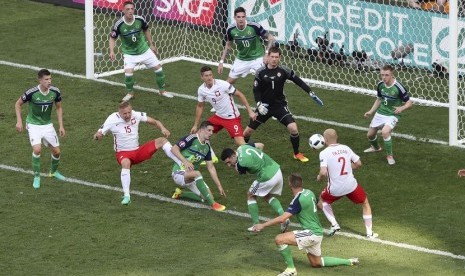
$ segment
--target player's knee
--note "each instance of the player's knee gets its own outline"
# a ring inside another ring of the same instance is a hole
[[[284,245],[285,243],[285,241],[283,237],[283,234],[278,234],[275,238],[275,244],[278,245]]]
[[[163,137],[160,137],[154,140],[155,144],[155,145],[157,149],[163,147],[164,144],[168,142],[168,140],[167,139]]]

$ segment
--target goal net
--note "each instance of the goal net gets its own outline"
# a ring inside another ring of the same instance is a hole
[[[164,63],[184,60],[217,66],[224,43],[224,36],[227,26],[233,22],[233,10],[240,5],[247,10],[247,20],[258,22],[277,38],[283,51],[282,62],[293,69],[311,85],[331,89],[374,95],[374,80],[379,79],[379,68],[386,64],[395,65],[397,78],[407,87],[415,103],[420,104],[450,108],[450,144],[456,145],[465,139],[465,97],[463,91],[464,84],[457,80],[465,71],[465,18],[461,18],[462,8],[451,5],[442,6],[422,4],[420,8],[409,7],[408,1],[378,0],[311,0],[305,1],[279,0],[135,0],[136,13],[149,21],[159,58]],[[94,0],[91,21],[93,27],[92,52],[88,54],[93,62],[93,77],[101,77],[122,72],[123,63],[121,54],[112,62],[108,57],[108,40],[110,31],[115,21],[122,16],[122,5],[125,0]],[[232,53],[224,63],[231,64],[234,57]],[[449,75],[456,76],[449,85]],[[86,33],[90,30],[86,19]],[[455,18],[455,25],[448,23]],[[456,40],[457,48],[451,47]],[[449,51],[454,54],[449,57]]]

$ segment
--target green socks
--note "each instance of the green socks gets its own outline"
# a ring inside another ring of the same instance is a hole
[[[155,71],[156,78],[156,82],[158,86],[160,91],[165,91],[165,76],[164,71],[160,68],[159,70]]]
[[[125,84],[128,91],[128,93],[133,93],[133,87],[135,82],[134,79],[133,75],[125,75]]]
[[[321,263],[322,267],[328,267],[335,266],[346,265],[350,266],[351,265],[351,261],[349,259],[345,259],[332,257],[321,257]]]
[[[50,171],[52,174],[56,172],[59,164],[60,158],[61,157],[54,157],[52,154],[51,156],[51,169]]]
[[[183,191],[181,195],[180,194],[180,198],[184,198],[189,199],[196,201],[202,202],[202,198],[193,192],[189,191]]]
[[[387,155],[391,155],[393,154],[392,145],[392,140],[390,136],[388,139],[389,140],[384,140],[384,144]]]
[[[247,202],[248,206],[248,210],[251,217],[254,225],[257,224],[259,224],[259,210],[257,202],[254,200],[248,200]]]
[[[209,192],[209,190],[207,186],[203,180],[203,178],[204,177],[200,176],[195,179],[196,185],[202,195],[209,204],[210,206],[213,205],[214,201],[211,196]]]
[[[291,248],[286,244],[282,245],[278,245],[278,250],[287,265],[287,268],[295,268],[292,255],[291,252]]]
[[[34,174],[35,177],[40,176],[40,155],[35,155],[33,152],[32,154],[32,166]]]
[[[377,140],[378,137],[376,135],[373,140],[369,140],[370,144],[372,145],[374,149],[379,149],[380,147]]]
[[[277,198],[272,197],[268,202],[273,209],[278,215],[282,215],[284,212],[284,211],[280,202]]]

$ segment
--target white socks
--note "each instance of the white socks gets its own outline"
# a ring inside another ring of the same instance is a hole
[[[131,181],[130,174],[130,169],[123,169],[125,168],[121,169],[121,180],[124,196],[130,196],[130,179]]]

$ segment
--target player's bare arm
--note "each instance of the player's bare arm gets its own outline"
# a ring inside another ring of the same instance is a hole
[[[151,117],[147,116],[147,123],[156,127],[161,130],[162,134],[167,138],[171,135],[170,134],[169,130],[165,128],[163,124],[159,121]]]
[[[403,106],[396,107],[396,109],[394,111],[395,114],[398,114],[406,110],[407,109],[411,108],[413,106],[413,102],[410,100],[409,100],[402,105]]]
[[[114,50],[116,43],[116,39],[112,37],[110,37],[109,40],[109,56],[110,60],[115,60],[115,54]]]
[[[149,27],[148,29],[143,31],[145,37],[148,42],[150,48],[156,55],[157,53],[157,48],[156,48],[154,43],[153,40],[150,29]]]
[[[225,45],[224,49],[219,62],[218,69],[218,73],[221,74],[222,74],[223,70],[223,65],[227,55],[232,48],[232,41],[227,41]]]
[[[21,133],[23,130],[23,124],[21,111],[21,107],[24,103],[25,102],[20,98],[16,101],[15,106],[15,110],[17,121],[16,126],[16,130]]]
[[[327,167],[320,167],[320,170],[318,175],[317,176],[317,181],[319,182],[323,180],[327,177],[328,172]]]
[[[63,115],[62,106],[61,102],[55,102],[56,110],[59,126],[59,132],[61,137],[64,137],[65,135],[65,131],[63,121]]]
[[[234,95],[239,98],[242,103],[246,108],[250,118],[254,121],[255,121],[257,115],[251,108],[248,102],[246,97],[245,96],[240,90],[236,89]]]
[[[218,190],[222,196],[226,197],[226,194],[222,186],[217,174],[216,169],[212,161],[206,161],[206,165],[208,170],[210,174],[212,179],[216,185],[218,189]]]
[[[254,230],[257,232],[262,230],[266,227],[274,225],[283,223],[287,220],[291,218],[293,216],[292,214],[288,212],[284,212],[283,214],[268,221],[264,223],[254,225]]]
[[[175,144],[175,145],[172,146],[171,151],[182,163],[186,171],[193,171],[194,169],[194,167],[192,163],[190,162],[181,154],[179,146]]]
[[[191,129],[190,133],[193,134],[197,132],[198,125],[200,121],[202,113],[203,113],[205,103],[203,102],[198,102],[196,107],[195,118],[194,123]]]
[[[351,163],[351,165],[352,169],[357,169],[361,167],[362,165],[362,163],[360,159],[358,161],[354,162]]]
[[[100,128],[94,135],[94,137],[93,135],[94,140],[101,140],[103,137],[104,136],[102,131]]]
[[[381,98],[378,97],[375,101],[372,107],[369,111],[364,114],[364,117],[367,118],[371,117],[378,108],[380,106],[381,102]]]

